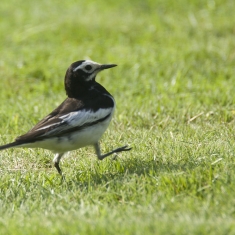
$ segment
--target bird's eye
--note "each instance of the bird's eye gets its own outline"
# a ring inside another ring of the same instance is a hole
[[[86,65],[85,68],[87,71],[91,70],[92,68],[92,66],[90,65]]]

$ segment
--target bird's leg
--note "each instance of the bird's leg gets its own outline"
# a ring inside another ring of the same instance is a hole
[[[100,146],[98,142],[95,144],[94,145],[95,151],[97,156],[99,160],[102,160],[110,155],[114,153],[122,152],[123,151],[128,151],[132,149],[130,147],[129,149],[127,145],[113,150],[112,151],[102,155],[100,150]]]
[[[53,161],[55,167],[60,175],[62,176],[62,172],[60,167],[59,164],[59,163],[61,159],[64,154],[65,153],[57,153],[54,158]]]

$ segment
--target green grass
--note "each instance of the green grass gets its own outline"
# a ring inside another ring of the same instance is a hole
[[[63,80],[66,69],[74,61],[88,58],[101,63],[117,63],[119,67],[100,73],[96,79],[113,94],[117,103],[117,109],[112,123],[101,142],[103,152],[122,145],[129,144],[133,147],[133,151],[120,154],[115,162],[111,157],[99,163],[90,147],[71,152],[62,162],[61,167],[66,176],[66,181],[62,183],[58,174],[52,165],[53,153],[40,149],[12,149],[0,152],[0,234],[62,234],[140,234],[176,234],[180,235],[195,234],[235,234],[235,183],[235,153],[234,125],[235,119],[235,94],[234,90],[235,78],[235,21],[233,0],[199,0],[185,1],[162,0],[76,1],[42,1],[2,0],[0,11],[0,78],[0,144],[11,142],[17,136],[24,133],[65,99]]]

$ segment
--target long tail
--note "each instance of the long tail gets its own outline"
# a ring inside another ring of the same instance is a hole
[[[0,150],[2,150],[14,147],[20,145],[18,142],[14,142],[4,145],[0,146]]]

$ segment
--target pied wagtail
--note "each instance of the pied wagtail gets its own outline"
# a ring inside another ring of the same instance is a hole
[[[50,150],[56,154],[53,160],[54,165],[59,173],[62,174],[59,163],[63,155],[68,151],[75,150],[88,145],[93,145],[98,159],[101,160],[114,153],[131,150],[128,146],[124,146],[102,155],[100,150],[99,141],[101,137],[107,128],[112,118],[115,107],[115,102],[113,97],[105,88],[95,81],[96,75],[102,70],[111,68],[116,66],[116,64],[99,64],[90,60],[80,60],[71,64],[66,73],[64,82],[66,93],[68,97],[52,112],[38,123],[30,130],[27,133],[16,138],[14,142],[1,146],[0,145],[0,150],[15,147],[42,148]]]

